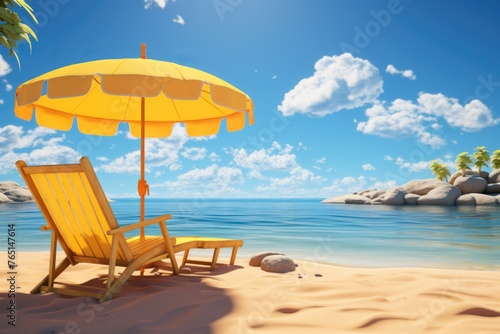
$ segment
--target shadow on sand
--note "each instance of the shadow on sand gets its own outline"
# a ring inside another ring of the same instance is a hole
[[[0,293],[0,305],[4,315],[11,300],[15,300],[16,314],[16,327],[9,325],[6,316],[0,323],[0,333],[14,332],[23,333],[198,333],[212,333],[211,324],[231,312],[233,308],[233,302],[223,289],[216,288],[207,284],[207,279],[214,279],[218,276],[243,267],[219,265],[213,272],[194,266],[189,266],[191,273],[171,277],[169,272],[162,269],[149,270],[149,274],[142,276],[137,275],[130,278],[123,289],[111,300],[99,305],[96,300],[86,297],[64,297],[54,293],[36,294],[17,293],[13,299],[5,293]],[[98,287],[105,283],[105,277],[98,277],[82,284]]]

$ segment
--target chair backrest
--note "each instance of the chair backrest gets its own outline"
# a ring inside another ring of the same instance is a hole
[[[101,263],[105,264],[109,262],[112,238],[106,232],[111,229],[117,228],[118,224],[94,171],[87,157],[82,157],[79,164],[50,165],[40,166],[27,166],[24,161],[18,161],[16,164],[33,196],[71,263],[84,262]],[[117,261],[129,261],[133,258],[126,244],[125,239],[121,237],[118,248]]]

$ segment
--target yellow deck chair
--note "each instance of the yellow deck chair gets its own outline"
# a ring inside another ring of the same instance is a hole
[[[50,253],[49,273],[30,293],[55,292],[65,295],[80,296],[90,296],[103,302],[112,298],[135,271],[144,267],[169,257],[174,275],[180,274],[174,253],[185,251],[182,266],[186,263],[209,265],[212,271],[216,266],[220,248],[232,247],[230,265],[234,264],[238,248],[243,244],[241,240],[197,237],[169,237],[166,222],[172,216],[169,214],[121,227],[120,228],[88,158],[83,156],[78,164],[35,166],[27,166],[24,161],[18,161],[16,165],[48,223],[42,230],[52,229],[52,239]],[[69,265],[75,265],[79,263],[87,263],[109,265],[109,270],[106,288],[99,289],[65,284],[54,281]],[[152,225],[159,224],[163,236],[151,236],[126,238],[123,233]],[[212,261],[188,260],[189,250],[193,248],[214,248]],[[56,267],[56,258],[57,242],[62,248],[66,256]],[[115,266],[126,267],[119,277],[115,280]]]

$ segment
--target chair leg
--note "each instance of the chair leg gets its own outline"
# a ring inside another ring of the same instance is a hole
[[[233,247],[232,253],[230,261],[230,265],[234,265],[234,264],[236,257],[238,249],[238,247]]]
[[[107,285],[107,289],[109,289],[112,285],[114,280],[114,276],[116,261],[118,246],[118,240],[117,238],[113,236],[112,241],[111,254],[109,262],[108,275]]]
[[[189,252],[190,250],[188,249],[186,250],[185,250],[182,263],[181,266],[181,268],[184,267],[188,259]]]
[[[210,271],[213,271],[215,268],[217,264],[217,261],[220,250],[220,248],[216,248],[214,249],[214,253],[213,255],[211,264]]]
[[[170,241],[170,237],[169,236],[168,231],[166,228],[166,224],[159,223],[160,227],[164,240],[167,253],[172,265],[173,274],[175,275],[179,275],[179,268],[175,257],[175,253],[172,245]]]
[[[57,238],[55,233],[52,229],[51,238],[50,257],[49,268],[49,272],[47,286],[51,288],[52,286],[53,288],[53,283],[55,278],[54,275],[56,266],[56,262],[57,242]]]
[[[118,292],[130,277],[137,268],[137,267],[128,266],[122,273],[119,278],[114,280],[112,285],[108,287],[107,288],[105,292],[101,297],[98,302],[101,303],[109,300],[113,298],[114,294]]]
[[[52,287],[53,283],[53,280],[59,276],[70,264],[69,258],[65,257],[59,264],[55,269],[51,278],[49,273],[49,275],[48,275],[29,292],[32,294],[40,293],[41,291],[42,286],[47,286]]]
[[[100,303],[107,301],[113,298],[113,297],[127,282],[127,281],[134,272],[135,271],[143,266],[147,263],[154,262],[158,261],[164,258],[163,252],[160,252],[156,254],[151,254],[147,253],[140,256],[128,265],[119,277],[113,281],[113,284],[108,287],[104,294],[100,297],[99,302]]]

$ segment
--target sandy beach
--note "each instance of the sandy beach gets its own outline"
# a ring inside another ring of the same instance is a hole
[[[39,333],[234,333],[395,333],[401,334],[420,333],[500,333],[500,272],[406,268],[373,269],[344,267],[297,260],[298,266],[294,272],[283,274],[266,273],[259,268],[248,266],[248,259],[238,259],[235,266],[220,265],[211,273],[203,268],[191,266],[191,273],[171,278],[166,270],[148,269],[144,277],[134,276],[123,290],[111,301],[99,304],[89,298],[75,297],[62,297],[56,294],[29,295],[29,291],[47,271],[48,253],[38,252],[18,253],[15,296],[9,296],[6,264],[2,261],[0,302],[4,314],[0,323],[0,332]],[[81,264],[67,270],[60,279],[69,282],[102,285],[107,267]],[[9,306],[15,301],[15,328],[8,324]],[[0,258],[6,258],[6,252],[0,254]]]

